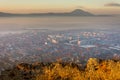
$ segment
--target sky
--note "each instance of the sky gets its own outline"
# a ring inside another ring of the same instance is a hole
[[[81,9],[97,14],[120,14],[120,0],[0,0],[0,12],[4,12],[19,13],[37,13],[42,12],[40,13],[49,12],[67,12],[71,11],[75,9]]]

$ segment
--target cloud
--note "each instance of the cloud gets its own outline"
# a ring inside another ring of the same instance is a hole
[[[104,6],[113,7],[120,7],[120,4],[118,3],[107,3],[109,4],[105,4]]]

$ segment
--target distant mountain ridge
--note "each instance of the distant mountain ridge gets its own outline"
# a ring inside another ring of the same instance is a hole
[[[86,12],[86,11],[79,9],[77,9],[73,11],[69,14],[75,15],[88,16],[93,16],[95,15],[89,12]]]
[[[95,15],[91,13],[80,9],[76,9],[71,12],[57,13],[51,13],[53,12],[47,13],[36,13],[22,14],[16,14],[8,13],[0,12],[0,17],[4,17],[7,16],[5,17],[12,16],[93,16]]]

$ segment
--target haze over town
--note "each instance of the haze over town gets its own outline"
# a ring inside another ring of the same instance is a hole
[[[119,77],[120,71],[120,0],[0,0],[0,80],[120,80],[120,75]]]

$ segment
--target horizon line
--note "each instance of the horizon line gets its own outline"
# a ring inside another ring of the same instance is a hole
[[[63,14],[61,13],[70,13],[76,10],[82,10],[82,11],[90,13],[96,15],[120,15],[120,13],[117,14],[113,13],[112,14],[110,13],[111,14],[105,13],[103,14],[99,13],[95,13],[90,11],[84,10],[86,9],[77,8],[75,9],[73,9],[68,11],[64,11],[60,12],[62,11],[58,12],[54,11],[42,12],[34,12],[36,11],[32,12],[27,12],[23,13],[19,12],[20,13],[16,12],[12,12],[14,13],[7,11],[0,11],[0,13],[4,13],[13,14],[44,14],[51,13],[55,14],[59,13]]]

